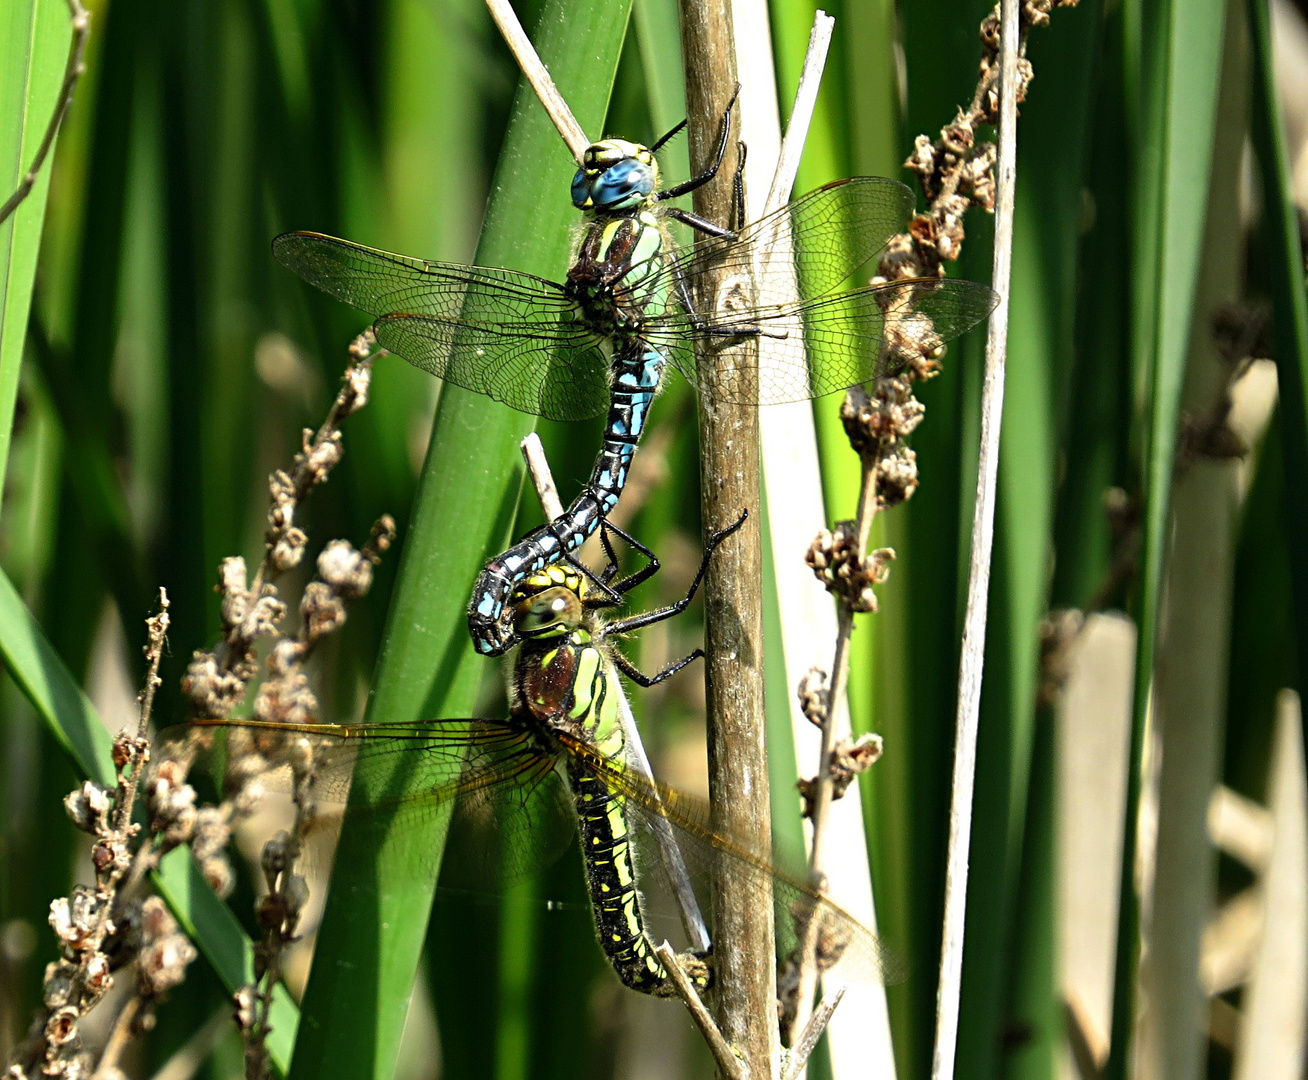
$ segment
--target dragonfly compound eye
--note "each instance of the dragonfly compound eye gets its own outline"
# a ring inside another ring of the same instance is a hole
[[[571,189],[573,204],[580,209],[597,209],[607,211],[618,211],[638,208],[646,203],[658,184],[657,165],[652,154],[643,146],[621,140],[611,140],[589,146],[583,157],[582,166],[574,176]]]
[[[526,595],[512,606],[514,630],[523,638],[544,637],[566,634],[580,624],[582,613],[582,604],[575,591],[562,587],[552,587],[539,592]]]

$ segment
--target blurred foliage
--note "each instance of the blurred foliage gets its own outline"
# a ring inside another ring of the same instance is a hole
[[[215,569],[223,556],[261,557],[266,479],[323,415],[361,317],[316,294],[272,263],[268,240],[288,228],[310,228],[429,258],[500,263],[558,278],[567,263],[569,158],[517,83],[517,70],[478,0],[176,0],[98,0],[86,75],[56,149],[41,234],[39,188],[7,265],[36,278],[30,321],[4,308],[0,388],[18,388],[0,523],[0,563],[46,636],[110,725],[119,725],[141,675],[139,628],[159,584],[169,589],[174,619],[158,718],[181,719],[178,680],[192,651],[216,637]],[[1207,203],[1225,161],[1210,162],[1219,71],[1244,71],[1245,36],[1223,32],[1222,3],[1083,0],[1031,35],[1032,86],[1022,116],[1007,403],[978,778],[958,1077],[1053,1078],[1064,1035],[1056,959],[1054,719],[1038,702],[1042,619],[1051,608],[1124,609],[1143,622],[1141,662],[1152,672],[1183,389],[1196,379],[1195,338],[1210,340],[1214,310],[1194,294],[1206,262],[1204,221],[1236,209]],[[499,670],[468,655],[461,613],[475,566],[538,518],[534,498],[521,497],[515,441],[534,421],[436,383],[399,360],[379,361],[370,406],[346,424],[344,462],[301,521],[316,546],[336,535],[361,543],[381,512],[394,514],[407,541],[313,669],[325,718],[358,719],[373,688],[387,718],[499,709]],[[541,881],[500,899],[440,898],[422,944],[429,896],[400,899],[407,928],[367,993],[325,988],[305,1000],[317,1033],[350,1030],[379,1077],[398,1051],[404,1076],[501,1077],[707,1075],[710,1064],[678,1007],[622,993],[598,956],[571,854]],[[863,788],[882,933],[914,972],[888,995],[900,1075],[927,1076],[933,1035],[961,606],[965,590],[983,333],[951,346],[943,375],[921,389],[928,416],[914,438],[922,485],[911,501],[878,519],[873,540],[899,552],[877,614],[861,617],[850,680],[853,724],[883,734],[887,752]],[[864,171],[895,175],[919,133],[935,134],[973,94],[984,0],[835,0],[836,37],[798,187]],[[1253,798],[1262,797],[1276,691],[1294,682],[1303,544],[1286,544],[1285,515],[1302,513],[1304,421],[1301,401],[1252,446],[1230,565],[1229,653],[1201,660],[1230,668],[1219,777]],[[66,891],[76,846],[59,804],[74,779],[65,752],[24,698],[30,683],[0,682],[0,1048],[22,1035],[54,944],[43,928],[49,899]],[[589,132],[652,140],[682,117],[674,0],[597,3],[518,5]],[[638,461],[649,487],[630,491],[619,512],[667,569],[633,596],[638,609],[675,598],[694,569],[700,540],[693,395],[679,382],[661,394]],[[699,784],[701,689],[685,678],[636,697],[659,774],[681,788]],[[1303,306],[1284,176],[1273,168],[1264,190],[1283,197],[1269,242],[1250,246],[1230,295]],[[225,997],[216,976],[197,963],[142,1052],[145,1076],[190,1037]],[[831,519],[851,515],[859,476],[830,399],[815,403]],[[814,9],[802,0],[770,0],[780,101],[788,108]],[[597,427],[539,424],[565,500],[590,470]],[[328,924],[359,938],[333,962],[350,983],[382,917],[343,891]],[[53,93],[68,35],[59,0],[21,6],[44,24],[34,95]],[[647,668],[695,646],[696,614],[626,644]],[[987,281],[991,223],[974,210],[957,275]],[[305,1072],[367,1071],[316,1040]],[[0,109],[18,109],[28,91],[0,66]],[[397,1048],[413,970],[419,970],[407,1051]],[[1132,972],[1138,931],[1128,904],[1122,960]],[[668,176],[686,175],[681,138],[664,155]],[[1148,678],[1140,679],[1135,734],[1142,751]],[[210,1075],[231,1075],[232,1047],[222,1045]],[[0,145],[6,184],[23,156]],[[434,1008],[440,1050],[419,1038]],[[1303,348],[1302,333],[1281,333],[1276,349]]]

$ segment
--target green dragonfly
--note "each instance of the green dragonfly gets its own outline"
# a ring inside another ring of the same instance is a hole
[[[819,935],[825,968],[848,981],[884,980],[899,970],[874,933],[803,881],[803,871],[791,875],[776,868],[772,855],[714,830],[703,802],[650,780],[630,740],[621,715],[619,670],[646,687],[667,678],[702,654],[698,649],[652,675],[644,675],[612,645],[614,637],[677,615],[693,598],[715,547],[744,522],[711,537],[698,573],[686,595],[668,607],[608,622],[598,616],[659,567],[651,552],[649,565],[624,580],[614,582],[615,561],[596,579],[565,563],[548,566],[526,578],[509,599],[515,630],[523,641],[512,673],[509,718],[432,720],[413,723],[306,725],[239,720],[198,722],[183,730],[182,738],[206,741],[223,732],[229,761],[258,753],[275,769],[291,760],[313,760],[317,798],[344,801],[351,778],[390,775],[398,755],[405,755],[407,793],[381,805],[348,808],[347,813],[373,815],[389,829],[403,829],[441,813],[451,822],[447,847],[474,861],[495,859],[494,873],[502,884],[540,869],[562,853],[557,838],[578,831],[593,917],[601,948],[621,981],[633,990],[664,997],[673,993],[670,976],[654,951],[642,894],[652,882],[667,888],[678,903],[691,949],[680,956],[686,973],[703,988],[712,982],[711,942],[692,892],[715,863],[763,901],[776,903],[779,952],[792,952],[804,931]],[[442,868],[429,864],[412,870],[434,876]]]

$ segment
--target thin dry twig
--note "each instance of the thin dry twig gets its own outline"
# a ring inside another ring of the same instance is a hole
[[[763,211],[763,217],[781,208],[788,200],[794,185],[816,102],[836,20],[819,9],[815,15],[787,128],[783,138],[776,168]]]
[[[58,100],[44,135],[29,168],[20,181],[15,191],[0,208],[0,224],[8,219],[31,192],[45,160],[53,146],[56,137],[71,106],[76,85],[85,71],[84,56],[90,29],[90,14],[78,0],[67,0],[73,32],[68,58]]]
[[[796,1080],[800,1075],[836,1009],[845,995],[847,989],[842,986],[833,993],[825,995],[806,1024],[801,1034],[788,1054],[783,1072],[783,1080]]]
[[[733,1052],[681,966],[676,954],[669,943],[665,941],[654,948],[655,954],[667,970],[679,996],[687,1006],[692,1018],[701,1031],[722,1074],[732,1080],[745,1080],[746,1073],[744,1064]]]
[[[572,155],[579,165],[590,142],[555,85],[547,69],[532,46],[508,0],[485,0],[491,15],[523,72]]]
[[[1022,0],[1001,0],[998,150],[995,205],[995,229],[992,286],[999,294],[999,303],[990,318],[982,402],[980,451],[967,600],[961,656],[945,894],[945,907],[932,1080],[953,1080],[961,993],[966,897],[978,731],[1003,396],[1010,290],[1015,192],[1017,102],[1030,71],[1019,72],[1021,41],[1020,19]]]
[[[533,431],[522,440],[521,447],[528,471],[547,519],[554,520],[562,516],[563,506],[539,436]]]

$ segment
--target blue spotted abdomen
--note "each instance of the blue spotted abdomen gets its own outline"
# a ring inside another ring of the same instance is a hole
[[[616,353],[613,362],[613,384],[604,440],[589,481],[581,493],[560,517],[535,530],[486,565],[476,583],[468,609],[469,628],[477,651],[485,655],[501,655],[517,641],[504,617],[504,607],[514,588],[527,576],[577,550],[596,531],[601,521],[616,505],[627,480],[629,468],[660,381],[664,362],[660,353],[639,339],[631,339]]]

